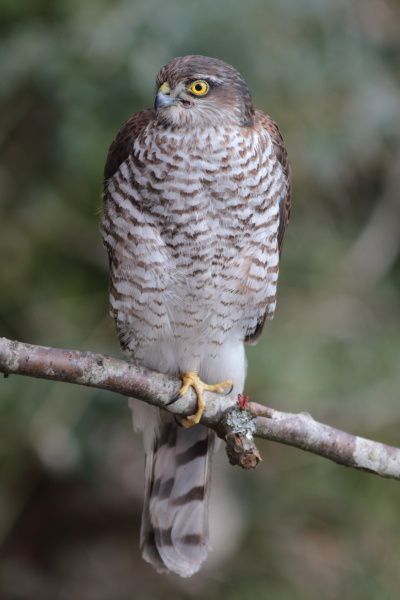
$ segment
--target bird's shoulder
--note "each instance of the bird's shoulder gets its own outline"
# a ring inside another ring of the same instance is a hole
[[[133,114],[123,125],[118,132],[109,149],[104,170],[104,183],[106,184],[107,180],[114,175],[122,163],[126,160],[130,153],[134,141],[141,133],[148,124],[155,119],[155,109],[147,109]]]

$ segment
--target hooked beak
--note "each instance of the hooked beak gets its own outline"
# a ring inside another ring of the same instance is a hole
[[[154,104],[154,108],[157,110],[175,104],[179,99],[171,96],[171,92],[169,84],[165,81],[160,87],[157,93]]]
[[[156,96],[154,104],[154,108],[157,110],[177,103],[178,99],[176,98],[171,97],[171,95],[163,93],[159,91]]]

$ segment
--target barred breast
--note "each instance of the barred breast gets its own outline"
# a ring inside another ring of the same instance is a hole
[[[261,125],[250,128],[218,127],[189,131],[162,129],[151,121],[135,140],[131,154],[109,181],[103,223],[103,235],[111,257],[111,306],[122,344],[139,359],[152,361],[154,346],[166,341],[178,369],[197,368],[203,352],[217,356],[219,346],[231,339],[241,341],[252,334],[265,317],[272,316],[275,308],[279,257],[278,244],[279,208],[287,187],[287,179],[277,158],[269,133]]]

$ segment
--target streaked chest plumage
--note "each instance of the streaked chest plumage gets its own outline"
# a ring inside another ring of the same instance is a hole
[[[139,329],[141,345],[170,337],[189,341],[195,338],[208,343],[221,344],[231,336],[242,337],[255,326],[263,314],[274,310],[278,267],[277,235],[279,216],[279,205],[284,189],[282,169],[273,152],[269,134],[251,129],[220,127],[188,131],[162,129],[152,122],[135,141],[130,155],[110,181],[104,223],[105,241],[112,247],[117,260],[111,264],[112,285],[111,304],[122,336],[129,343],[132,336],[137,340]]]

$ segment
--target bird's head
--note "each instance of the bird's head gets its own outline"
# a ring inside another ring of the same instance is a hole
[[[244,80],[238,71],[231,66],[218,59],[196,55],[175,58],[161,68],[156,78],[157,90],[155,101],[155,108],[158,120],[167,126],[180,127],[207,126],[225,124],[232,124],[242,126],[252,126],[254,111],[249,90]]]

